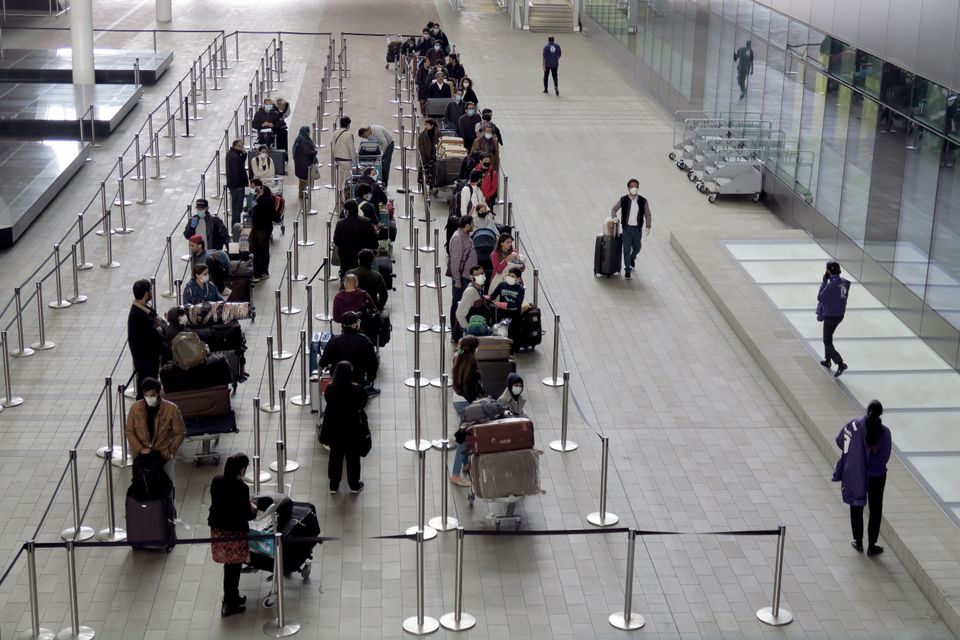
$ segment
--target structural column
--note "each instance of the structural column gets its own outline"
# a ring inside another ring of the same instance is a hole
[[[168,22],[172,21],[172,0],[156,0],[156,19],[158,23]]]
[[[70,10],[70,24],[72,51],[73,83],[91,85],[95,84],[93,41],[92,6],[92,0],[72,0]]]

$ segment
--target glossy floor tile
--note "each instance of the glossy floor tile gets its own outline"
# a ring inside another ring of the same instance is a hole
[[[882,398],[883,406],[893,409],[926,408],[957,408],[960,397],[960,375],[955,371],[946,372],[914,373],[862,373],[853,369],[844,374],[841,379],[841,384],[849,390],[864,408],[874,398]]]
[[[925,480],[944,502],[960,502],[960,454],[953,455],[937,455],[911,456],[910,461]]]
[[[796,242],[743,243],[727,242],[726,247],[737,260],[782,260],[786,259],[807,260],[829,260],[830,256],[818,245],[808,242]]]
[[[915,335],[895,314],[885,309],[864,309],[862,310],[850,310],[846,313],[843,321],[835,332],[835,338],[870,338],[911,337]],[[822,336],[822,323],[817,321],[814,309],[808,310],[786,311],[782,312],[800,334],[803,338],[812,339]]]
[[[760,286],[776,307],[783,310],[798,309],[806,309],[815,310],[817,303],[817,296],[819,289],[819,282],[810,284],[766,284]],[[850,290],[847,307],[849,310],[856,309],[874,309],[883,308],[883,304],[874,296],[862,286],[852,286]]]
[[[860,371],[938,370],[952,371],[951,367],[931,348],[921,338],[911,337],[912,338],[875,340],[867,339],[835,339],[833,344],[853,370]],[[822,339],[807,341],[812,349],[820,355],[823,351]]]
[[[908,410],[886,411],[883,422],[891,428],[894,440],[899,450],[908,453],[921,451],[926,452],[946,451],[960,452],[960,408],[950,411],[912,411]]]

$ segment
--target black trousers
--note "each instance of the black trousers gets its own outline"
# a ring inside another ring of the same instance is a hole
[[[264,229],[253,229],[250,233],[248,240],[254,263],[254,276],[263,276],[269,272],[270,252],[270,240],[271,232]]]
[[[143,382],[146,378],[159,378],[159,361],[155,360],[151,362],[146,360],[140,361],[134,360],[134,370],[136,374],[136,400],[144,399],[142,386]]]
[[[241,223],[242,211],[244,206],[245,194],[245,187],[240,187],[238,188],[230,188],[229,192],[231,199],[230,205],[231,207],[231,225]],[[229,231],[232,233],[232,227]]]
[[[825,349],[825,360],[840,365],[844,363],[842,357],[833,345],[833,336],[836,329],[843,320],[843,316],[837,317],[830,316],[824,318],[823,325],[823,342]]]
[[[353,490],[357,490],[360,484],[361,468],[360,457],[357,455],[352,455],[348,453],[343,449],[337,448],[332,448],[329,455],[328,474],[331,490],[338,490],[342,475],[344,459],[346,459],[347,475],[348,486]]]
[[[548,76],[552,74],[555,90],[558,86],[558,79],[557,81],[558,68],[554,67],[555,68],[544,68],[543,83],[545,92],[548,88]]]
[[[867,478],[867,494],[869,510],[868,531],[868,544],[873,545],[877,542],[881,524],[883,496],[886,478],[885,475]],[[863,513],[864,507],[850,505],[850,515],[853,539],[859,541],[863,540]]]
[[[235,603],[240,600],[239,585],[242,567],[242,564],[223,564],[223,579],[224,603],[229,604]]]

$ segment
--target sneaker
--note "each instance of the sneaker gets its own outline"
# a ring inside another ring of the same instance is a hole
[[[470,483],[458,475],[453,475],[455,476],[451,476],[451,483],[457,486],[462,487],[469,487]]]
[[[555,92],[556,96],[559,96],[559,89],[555,87]]]
[[[863,548],[862,541],[860,540],[854,540],[850,543],[852,547],[852,548],[858,552],[858,553],[863,552]]]
[[[368,397],[376,397],[380,395],[381,394],[381,390],[377,388],[373,387],[371,387],[366,390],[367,392]]]
[[[356,489],[352,489],[351,492],[353,494],[358,494],[364,490],[364,486],[365,486],[363,482],[360,482],[358,487]]]
[[[548,90],[546,89],[544,89],[543,92],[544,94],[548,94]]]
[[[867,556],[873,556],[881,554],[884,552],[884,548],[875,544],[872,544],[868,546],[867,552]]]
[[[838,367],[838,369],[834,375],[835,379],[841,376],[844,371],[848,369],[848,365],[845,363],[841,363]]]
[[[630,269],[626,269],[625,272],[625,279],[631,279],[631,271]]]
[[[829,369],[833,366],[830,360],[820,360],[820,365]]]

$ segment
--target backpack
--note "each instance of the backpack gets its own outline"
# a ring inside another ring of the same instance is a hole
[[[464,187],[470,188],[471,199],[473,194],[473,187],[470,186],[468,180],[458,180],[454,182],[453,188],[453,192],[450,197],[449,203],[449,211],[448,216],[451,217],[455,216],[458,218],[471,212],[462,212],[460,207],[461,193]]]
[[[172,483],[169,477],[163,470],[164,460],[159,452],[151,451],[150,453],[136,455],[133,462],[131,486],[128,488],[127,495],[139,501],[144,501],[160,499],[170,496],[172,488]]]
[[[285,208],[285,199],[281,195],[274,193],[273,195],[275,211],[274,220],[275,223],[280,223],[283,221],[283,217]]]
[[[479,399],[470,404],[463,410],[463,423],[482,423],[502,418],[506,412],[499,400],[488,397]]]
[[[196,333],[187,331],[182,331],[175,336],[171,343],[172,358],[176,366],[184,370],[188,370],[205,362],[206,358],[206,350],[205,346]]]
[[[476,253],[479,257],[489,259],[490,254],[495,250],[498,238],[498,234],[489,228],[481,228],[475,230],[472,235],[472,239]]]

